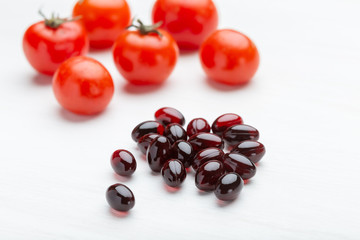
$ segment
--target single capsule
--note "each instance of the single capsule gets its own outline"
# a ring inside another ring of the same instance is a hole
[[[222,162],[216,160],[212,160],[207,162],[200,166],[195,176],[195,184],[198,189],[205,191],[211,191],[215,190],[218,179],[222,176],[225,171]]]
[[[171,144],[172,144],[178,140],[187,140],[187,134],[186,132],[181,125],[176,123],[172,123],[172,124],[167,125],[164,132],[164,136],[166,136],[169,140]]]
[[[210,132],[210,126],[206,120],[202,118],[196,118],[192,120],[191,120],[188,125],[187,128],[187,135],[190,137],[198,133],[203,132]]]
[[[156,133],[162,135],[164,131],[164,126],[160,123],[156,121],[146,121],[137,125],[133,130],[131,135],[133,140],[137,143],[139,139],[145,135],[151,133]]]
[[[167,185],[175,188],[180,186],[185,179],[186,177],[186,171],[184,166],[181,161],[180,161],[176,159],[171,159],[166,162],[163,166],[161,170],[161,173],[164,180]]]
[[[251,126],[242,124],[243,125],[235,125],[228,128],[226,130],[223,134],[223,138],[225,142],[226,143],[231,147],[233,147],[243,141],[248,140],[258,140],[259,138],[259,134],[258,130]]]
[[[171,156],[172,158],[180,160],[183,164],[185,168],[189,168],[192,165],[193,161],[194,152],[192,147],[191,144],[183,140],[178,140],[172,145],[171,150]]]
[[[218,148],[223,149],[224,145],[222,138],[214,134],[210,133],[197,133],[188,139],[188,141],[192,146],[195,152],[197,152],[203,149],[207,148],[214,147]]]
[[[243,155],[250,159],[253,163],[256,163],[260,161],[264,155],[266,151],[264,145],[261,143],[257,141],[250,140],[246,140],[241,142],[232,149],[231,153],[238,153]]]
[[[235,172],[237,173],[245,180],[252,178],[256,173],[256,167],[254,163],[245,156],[240,154],[234,153],[229,153],[224,155],[224,166],[227,172]]]
[[[126,186],[123,184],[118,184],[120,183],[112,185],[107,189],[106,193],[106,197],[107,201],[111,208],[112,208],[118,211],[122,211],[124,212],[128,211],[133,208],[135,204],[135,200],[134,195],[130,189]]]
[[[228,113],[220,116],[214,121],[212,125],[212,129],[213,133],[219,136],[222,136],[223,132],[229,127],[233,126],[234,125],[243,124],[243,120],[239,115],[232,113]]]
[[[155,112],[155,119],[159,122],[166,126],[172,123],[177,123],[183,126],[185,123],[185,119],[182,113],[176,109],[169,107],[165,107],[161,108]]]
[[[225,174],[219,179],[214,192],[216,197],[220,200],[225,201],[229,201],[233,200],[238,197],[244,185],[244,181],[243,180],[240,176],[239,174],[232,172],[233,173],[229,173]]]
[[[130,176],[135,172],[137,165],[136,161],[133,155],[133,154],[126,150],[121,149],[114,151],[114,152],[111,157],[111,165],[113,169],[118,175],[125,176]]]
[[[159,137],[154,139],[150,144],[147,150],[146,157],[146,158],[151,169],[155,172],[160,172],[165,162],[169,159],[170,155],[171,146],[169,141],[166,137],[162,136]]]

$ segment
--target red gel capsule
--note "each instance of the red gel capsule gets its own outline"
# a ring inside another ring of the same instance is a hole
[[[133,130],[131,135],[133,140],[137,143],[139,139],[145,135],[151,133],[156,133],[162,135],[164,131],[164,126],[160,123],[156,121],[146,121],[137,125]]]
[[[207,148],[198,152],[194,157],[192,164],[192,167],[196,172],[200,166],[206,162],[212,160],[218,160],[222,162],[223,160],[224,153],[221,149],[217,148]]]
[[[241,142],[232,149],[231,153],[238,153],[243,155],[250,159],[253,163],[256,163],[260,161],[264,155],[266,151],[264,145],[257,141],[248,140]]]
[[[137,166],[136,161],[134,157],[129,151],[121,149],[115,151],[114,152],[111,157],[111,165],[113,169],[118,175],[125,176],[131,176],[135,171]]]
[[[229,172],[235,172],[238,174],[245,180],[252,178],[256,173],[256,167],[254,163],[245,156],[240,154],[234,153],[229,153],[224,155],[224,166],[226,171]]]
[[[247,125],[235,125],[226,129],[226,130],[223,134],[223,138],[226,143],[231,147],[233,147],[243,141],[248,140],[258,140],[259,138],[259,134],[258,130],[251,126]]]
[[[147,150],[146,157],[146,158],[151,169],[155,172],[160,172],[165,162],[169,159],[170,155],[170,148],[171,146],[169,141],[166,137],[162,136],[159,137],[154,139],[150,144]]]
[[[167,125],[164,132],[164,136],[166,136],[169,140],[171,144],[179,140],[187,140],[187,134],[186,132],[181,125],[176,123],[172,123],[172,124]]]
[[[186,171],[184,166],[181,161],[180,161],[176,159],[171,159],[166,162],[163,166],[161,170],[161,173],[164,180],[167,185],[171,187],[179,187],[185,179],[186,177]]]
[[[244,181],[243,180],[240,176],[239,174],[232,172],[234,173],[229,173],[225,174],[219,179],[214,192],[216,197],[220,200],[225,201],[229,201],[233,200],[238,197],[244,185]]]
[[[195,176],[195,184],[198,189],[205,191],[211,191],[215,190],[218,179],[222,176],[225,171],[224,170],[223,163],[219,161],[215,160],[213,160],[207,162],[200,166]]]
[[[234,125],[243,124],[243,120],[239,115],[232,113],[228,113],[220,116],[214,121],[212,125],[212,129],[213,133],[219,136],[222,136],[223,132],[229,127],[233,126]]]
[[[118,211],[122,211],[124,212],[128,211],[133,208],[135,204],[135,200],[134,195],[130,189],[126,186],[122,184],[114,184],[109,187],[106,192],[106,197],[107,201],[111,208],[112,208]]]
[[[188,142],[191,144],[195,152],[197,152],[203,149],[213,147],[221,149],[223,149],[224,145],[223,139],[214,134],[210,133],[198,133],[189,138]]]
[[[171,152],[171,156],[172,158],[180,160],[183,164],[185,168],[189,168],[192,164],[193,163],[193,159],[194,153],[191,144],[183,140],[178,140],[172,145]]]
[[[150,133],[145,135],[139,139],[137,145],[140,150],[143,154],[146,154],[147,149],[151,142],[156,138],[162,136],[156,133]]]
[[[166,126],[169,124],[173,123],[177,123],[183,126],[185,123],[185,119],[182,113],[179,111],[173,108],[169,107],[163,107],[165,108],[161,108],[155,112],[155,119],[159,122]]]
[[[203,132],[210,132],[210,126],[206,120],[202,118],[196,118],[192,120],[191,120],[188,125],[187,128],[187,135],[190,137],[198,133]]]

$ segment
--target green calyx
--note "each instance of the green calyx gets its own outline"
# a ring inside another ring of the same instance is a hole
[[[147,25],[143,24],[143,22],[139,19],[138,19],[135,21],[139,24],[137,25],[134,24],[135,20],[134,18],[131,25],[127,27],[128,29],[132,27],[136,28],[142,35],[146,35],[150,33],[154,33],[161,37],[162,37],[162,35],[158,30],[158,29],[162,24],[162,22],[158,22],[152,25]]]
[[[44,22],[46,26],[53,29],[57,29],[61,24],[68,22],[70,22],[78,20],[82,17],[80,16],[79,16],[72,18],[60,18],[58,14],[57,16],[53,13],[52,12],[51,18],[47,18],[44,13],[40,10],[39,9],[39,14],[44,18]]]

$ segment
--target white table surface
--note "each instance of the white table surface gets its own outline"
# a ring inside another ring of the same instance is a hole
[[[220,13],[220,28],[233,28],[248,34],[257,45],[261,55],[261,66],[251,84],[242,88],[229,88],[209,82],[203,73],[196,53],[181,56],[175,70],[165,85],[160,87],[138,88],[128,85],[116,70],[109,51],[90,53],[110,70],[115,83],[115,93],[111,103],[104,113],[95,117],[84,117],[71,114],[60,107],[53,96],[50,78],[37,74],[29,65],[23,55],[20,40],[27,26],[40,19],[36,12],[41,6],[46,13],[56,10],[64,16],[70,12],[74,1],[21,0],[4,2],[0,10],[0,28],[1,32],[0,57],[0,113],[1,150],[0,155],[0,239],[175,239],[360,239],[360,155],[359,151],[360,119],[360,14],[360,1],[352,0],[303,1],[267,0],[241,1],[237,0],[215,1]],[[140,121],[152,119],[154,111],[163,106],[171,106],[180,109],[188,120],[202,116],[211,122],[221,113],[232,112],[240,114],[247,123],[258,128],[261,133],[260,141],[266,145],[267,153],[258,168],[257,175],[244,188],[239,199],[226,206],[219,205],[213,194],[200,194],[194,184],[194,174],[189,174],[181,190],[176,193],[167,193],[160,176],[153,176],[130,136],[131,130]],[[124,148],[133,152],[137,158],[138,168],[134,176],[125,182],[135,193],[136,207],[126,216],[116,216],[110,211],[105,199],[105,190],[111,184],[125,180],[114,176],[109,163],[110,154],[117,148]],[[149,21],[153,0],[134,0],[130,2],[133,14]]]

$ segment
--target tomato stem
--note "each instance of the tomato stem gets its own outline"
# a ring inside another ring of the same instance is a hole
[[[146,35],[150,33],[154,33],[162,37],[162,36],[161,32],[156,28],[159,28],[162,24],[162,22],[161,21],[156,23],[152,25],[147,25],[143,24],[143,22],[139,19],[138,19],[135,21],[139,24],[137,25],[134,24],[135,20],[135,17],[132,21],[132,24],[126,28],[128,29],[132,27],[136,28],[142,35]]]
[[[62,24],[68,22],[76,21],[82,18],[80,17],[82,16],[77,16],[73,18],[60,18],[59,15],[55,16],[55,13],[53,13],[51,14],[51,18],[47,18],[44,13],[40,10],[39,9],[39,14],[44,18],[44,22],[46,26],[51,28],[56,29]]]

